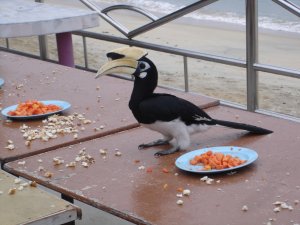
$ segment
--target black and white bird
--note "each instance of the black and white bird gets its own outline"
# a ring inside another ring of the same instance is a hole
[[[102,75],[118,73],[119,74],[128,74],[134,76],[134,86],[129,103],[129,107],[137,121],[143,126],[150,129],[158,132],[162,134],[163,138],[147,144],[143,144],[139,145],[139,149],[154,146],[170,144],[173,146],[169,149],[157,152],[155,155],[167,155],[189,147],[191,134],[206,130],[209,126],[216,125],[220,125],[236,129],[242,129],[257,134],[269,134],[273,131],[251,125],[215,119],[212,118],[199,107],[188,101],[170,94],[160,93],[154,93],[158,80],[158,74],[156,66],[150,59],[146,57],[147,53],[144,49],[133,47],[124,47],[112,51],[107,54],[109,61],[101,67],[97,73],[96,78]]]

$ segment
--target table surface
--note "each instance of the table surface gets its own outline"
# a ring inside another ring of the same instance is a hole
[[[13,37],[30,36],[58,33],[80,30],[97,26],[99,25],[99,18],[96,12],[67,6],[61,6],[44,3],[37,3],[33,1],[15,0],[1,0],[0,11],[0,37],[5,38]]]
[[[212,117],[247,123],[264,127],[273,130],[274,134],[264,135],[254,135],[243,131],[216,126],[203,133],[197,134],[192,137],[192,143],[188,151],[205,147],[220,146],[237,146],[251,148],[258,153],[259,159],[251,165],[231,173],[209,175],[214,181],[209,185],[199,179],[205,175],[184,172],[175,167],[174,162],[183,152],[157,158],[152,155],[157,151],[166,147],[155,147],[144,150],[137,150],[138,144],[151,141],[160,137],[160,135],[144,128],[137,128],[78,144],[23,159],[26,165],[19,165],[18,161],[5,164],[5,170],[18,175],[37,180],[41,184],[105,211],[138,224],[184,224],[188,225],[201,224],[211,225],[220,224],[241,225],[266,224],[270,221],[277,220],[271,224],[300,224],[300,204],[297,204],[300,198],[299,152],[300,140],[300,124],[285,120],[244,111],[222,106],[216,106],[206,110]],[[65,168],[66,164],[74,160],[83,148],[96,161],[86,168],[80,165],[80,160],[74,168]],[[181,206],[176,204],[178,197],[176,196],[178,187],[191,190],[190,196],[181,198],[185,203]],[[276,200],[284,202],[294,210],[283,209],[279,212],[273,212]],[[56,157],[61,157],[65,162],[61,165],[54,165],[52,159]],[[45,171],[53,172],[53,177],[47,179],[44,175]],[[99,153],[99,149],[107,149],[107,155],[103,156]],[[115,156],[116,148],[121,152],[121,156]],[[42,171],[37,170],[41,165],[45,169]],[[163,168],[167,169],[170,173],[163,173]],[[147,172],[147,168],[151,168],[152,172]],[[249,210],[243,211],[243,207]]]
[[[0,211],[1,225],[33,224],[39,224],[48,225],[61,224],[76,220],[79,217],[81,217],[81,210],[77,207],[46,192],[36,187],[26,186],[21,190],[18,189],[23,185],[20,185],[29,182],[24,180],[16,181],[17,177],[12,176],[4,171],[0,170]],[[9,190],[15,188],[17,189],[15,194],[8,194]]]
[[[31,142],[30,146],[25,146],[25,141],[19,127],[25,124],[33,129],[37,129],[43,125],[42,120],[32,121],[22,121],[8,122],[3,116],[0,122],[0,162],[4,162],[47,151],[60,147],[106,135],[139,126],[128,107],[128,103],[133,85],[131,81],[124,80],[106,76],[96,80],[94,78],[95,74],[80,70],[38,60],[20,56],[8,53],[0,52],[0,75],[5,80],[5,84],[0,90],[0,108],[4,108],[29,99],[46,100],[63,100],[69,102],[73,106],[64,114],[67,115],[78,113],[83,114],[85,118],[91,121],[90,125],[79,121],[74,125],[78,132],[78,138],[74,139],[74,134],[64,135],[60,135],[55,139],[50,139],[49,141],[35,140]],[[186,98],[203,107],[216,105],[220,102],[214,99],[198,95],[193,95],[176,91],[168,91],[161,88],[157,90],[175,94],[182,97]],[[8,144],[8,140],[12,140],[15,146],[15,150],[9,150],[5,148]]]

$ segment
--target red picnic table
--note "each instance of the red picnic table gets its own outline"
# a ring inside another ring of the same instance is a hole
[[[124,131],[70,146],[22,159],[22,165],[17,161],[7,163],[4,167],[9,172],[19,176],[34,180],[47,187],[97,208],[137,224],[156,224],[167,225],[183,224],[187,225],[204,224],[208,225],[223,224],[237,225],[270,224],[298,224],[300,220],[300,206],[299,202],[300,190],[300,177],[298,169],[300,137],[299,133],[300,127],[299,123],[236,109],[224,106],[216,106],[206,110],[212,117],[258,125],[275,131],[268,135],[253,135],[244,131],[216,126],[204,133],[197,134],[192,137],[191,147],[185,151],[166,156],[156,158],[153,154],[157,151],[168,147],[153,147],[146,150],[138,150],[137,145],[160,138],[159,134],[140,127]],[[206,174],[185,172],[177,168],[174,163],[177,158],[188,151],[212,146],[234,146],[250,148],[258,153],[258,160],[246,167],[226,173]],[[180,189],[190,190],[190,196],[181,196]],[[63,160],[62,164],[56,165],[55,159]],[[183,204],[178,206],[178,200],[182,200]],[[52,176],[44,176],[49,172]],[[73,162],[74,166],[68,166]]]

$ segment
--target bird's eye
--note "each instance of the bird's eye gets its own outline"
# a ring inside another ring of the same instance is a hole
[[[139,68],[141,72],[145,71],[150,68],[150,65],[146,62],[140,62],[139,64]]]
[[[140,69],[142,69],[142,70],[146,68],[144,67],[146,67],[144,63],[141,63],[140,65]]]

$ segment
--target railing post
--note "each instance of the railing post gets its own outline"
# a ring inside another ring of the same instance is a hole
[[[257,4],[257,0],[246,0],[246,50],[247,72],[247,110],[251,111],[255,111],[258,106],[258,83],[257,72],[254,67],[254,65],[258,59],[258,21]]]
[[[10,48],[9,43],[9,39],[7,38],[5,39],[6,43],[6,48],[9,49]]]
[[[84,56],[84,60],[85,68],[88,68],[88,61],[87,50],[86,41],[86,37],[82,36],[83,46]]]
[[[185,88],[185,92],[189,92],[189,84],[188,80],[189,82],[188,75],[188,68],[187,57],[185,56],[183,57],[184,67],[184,80]]]
[[[47,40],[47,36],[43,35],[39,35],[41,36],[38,36],[39,46],[40,57],[43,61],[44,60],[48,59],[48,51]],[[35,2],[42,3],[44,3],[44,0],[35,0]]]
[[[47,40],[47,36],[43,35],[39,35],[41,36],[38,36],[39,44],[40,57],[43,61],[44,60],[48,59],[48,51]]]

